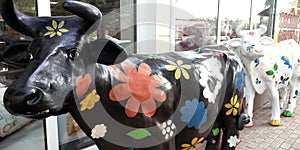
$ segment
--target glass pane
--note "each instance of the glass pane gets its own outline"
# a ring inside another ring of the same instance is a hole
[[[97,0],[81,0],[96,6],[101,11],[103,16],[101,25],[96,32],[92,33],[90,37],[93,39],[102,38],[106,38],[110,39],[124,47],[129,53],[134,53],[136,52],[134,44],[135,43],[134,8],[134,0]],[[63,150],[76,149],[81,149],[93,145],[93,141],[86,136],[74,120],[69,114],[68,114],[58,116],[59,147],[59,149]],[[51,16],[62,16],[73,15],[70,13],[65,11],[61,6],[64,0],[51,0]]]
[[[174,11],[175,23],[175,39],[176,43],[175,48],[176,51],[190,50],[207,45],[215,44],[217,35],[216,30],[218,7],[218,0],[203,1],[195,0],[178,0],[174,3],[177,10]]]
[[[94,33],[92,38],[100,38],[105,37],[111,39],[119,44],[125,48],[128,52],[132,53],[136,52],[134,45],[135,34],[134,23],[134,7],[133,9],[134,0],[121,0],[123,1],[117,0],[81,0],[84,2],[90,3],[97,7],[101,11],[103,16],[102,21],[102,26],[98,30],[98,31]],[[73,15],[68,12],[62,9],[61,5],[64,0],[51,0],[51,16],[60,16]]]
[[[299,12],[300,2],[297,0],[278,0],[277,3],[276,19],[275,30],[274,38],[275,42],[278,42],[289,39],[293,39],[297,41],[298,43],[300,42],[299,38],[300,34],[299,26],[300,28],[299,15],[300,14]]]
[[[249,24],[250,18],[251,0],[242,0],[244,1],[238,0],[220,0],[220,16],[221,26],[220,41],[226,41],[230,39],[238,37],[237,36],[235,30],[241,23],[245,24],[245,29],[250,28]]]
[[[0,65],[0,120],[0,150],[14,150],[18,149],[27,150],[45,150],[45,140],[43,122],[42,120],[34,120],[28,119],[18,116],[11,115],[4,107],[3,102],[3,95],[8,85],[16,79],[12,77],[17,76],[18,69],[21,68],[11,64],[7,65],[4,65],[1,58]],[[12,47],[12,45],[20,45],[28,43],[23,41],[30,40],[32,39],[15,31],[6,24],[0,14],[0,52],[2,57],[4,51],[10,51],[9,47]],[[32,16],[36,16],[35,0],[14,0],[15,3],[18,10],[27,15]],[[27,45],[24,45],[25,50]],[[3,74],[7,75],[9,76],[3,76]]]

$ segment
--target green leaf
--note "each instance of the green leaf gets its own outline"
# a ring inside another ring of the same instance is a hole
[[[220,131],[220,129],[218,128],[216,128],[212,130],[213,137],[214,136],[215,136],[219,135]]]
[[[200,53],[201,52],[201,48],[198,48],[197,51],[197,53]]]
[[[278,66],[277,63],[275,63],[273,68],[275,72],[276,71],[278,70]]]
[[[127,134],[127,135],[136,140],[140,140],[145,138],[149,136],[151,136],[151,134],[148,130],[144,129],[137,129],[132,131],[128,133]]]
[[[270,70],[265,73],[270,76],[273,75],[274,75],[274,71]]]

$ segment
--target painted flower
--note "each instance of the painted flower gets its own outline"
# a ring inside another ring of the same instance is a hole
[[[228,116],[232,114],[234,116],[236,116],[238,111],[239,105],[239,103],[237,101],[237,95],[236,95],[230,99],[230,103],[225,104],[225,107],[229,109],[226,113],[227,117]]]
[[[205,104],[201,101],[200,103],[199,100],[195,98],[195,99],[191,100],[193,101],[187,100],[185,102],[185,106],[184,106],[180,109],[181,115],[182,113],[181,120],[183,122],[184,122],[188,123],[188,127],[190,128],[194,127],[194,128],[198,129],[202,126],[201,125],[205,123],[207,119],[207,109],[205,108]]]
[[[229,147],[236,147],[239,141],[239,138],[238,140],[237,135],[233,135],[235,136],[230,136],[230,139],[227,140],[228,144],[229,142]]]
[[[63,33],[69,32],[69,30],[63,28],[63,27],[65,23],[64,21],[59,22],[59,24],[54,20],[52,20],[52,26],[53,27],[49,26],[44,27],[49,31],[43,35],[46,36],[50,36],[50,38],[51,38],[57,35],[58,36],[62,36],[62,32]]]
[[[91,133],[91,137],[95,139],[103,138],[105,135],[107,131],[107,127],[103,124],[99,124],[101,125],[97,125],[92,129]]]
[[[175,124],[171,121],[173,120],[168,120],[167,122],[163,122],[162,127],[163,128],[162,133],[165,137],[165,140],[167,140],[174,135],[174,131],[176,128]]]
[[[155,100],[159,102],[164,102],[166,99],[166,93],[162,90],[158,88],[164,85],[163,77],[156,75],[151,75],[151,70],[150,66],[145,63],[141,63],[136,70],[135,64],[126,59],[121,65],[123,72],[115,66],[110,67],[113,77],[122,82],[122,83],[116,85],[109,91],[109,96],[112,101],[123,101],[128,99],[125,108],[125,112],[128,117],[134,117],[136,116],[140,106],[141,106],[143,112],[146,116],[151,117],[155,114],[156,110],[156,104]]]
[[[182,149],[183,150],[196,150],[200,145],[200,144],[204,139],[204,137],[198,139],[196,136],[195,138],[193,138],[190,144],[183,144],[181,145]]]
[[[242,90],[243,82],[243,71],[240,71],[236,73],[236,80],[235,85],[236,89],[240,92]]]
[[[288,66],[288,68],[292,69],[292,67],[289,60],[288,56],[282,56],[281,59],[282,60],[284,61],[284,64]]]
[[[173,61],[168,60],[166,61],[170,64],[165,66],[166,70],[170,71],[174,71],[175,69],[175,79],[178,80],[181,76],[182,74],[185,79],[189,79],[190,77],[187,71],[186,72],[186,68],[187,70],[191,69],[191,65],[183,64],[183,61],[181,60],[177,60],[177,62],[173,62]]]
[[[86,98],[80,102],[81,108],[80,110],[83,111],[87,109],[92,110],[90,109],[94,108],[95,102],[96,104],[99,100],[100,102],[100,97],[96,92],[96,90],[94,90],[89,94],[88,94]]]
[[[220,68],[221,64],[220,65],[217,61],[213,60],[210,64],[206,64],[205,66],[200,66],[200,70],[202,71],[200,74],[200,79],[199,81],[201,85],[202,86],[204,87],[203,94],[204,97],[208,99],[208,102],[213,103],[214,105],[216,97],[217,96],[222,85],[221,84],[222,79],[223,81],[223,76],[220,72],[218,68]]]

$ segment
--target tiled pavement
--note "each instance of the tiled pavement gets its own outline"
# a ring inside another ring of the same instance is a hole
[[[254,126],[250,128],[245,128],[240,134],[241,143],[237,146],[237,150],[300,150],[300,100],[298,100],[296,108],[293,117],[287,117],[281,116],[281,125],[277,127],[271,126],[267,123],[270,118],[271,114],[271,108],[270,103],[265,104],[265,105],[258,109],[254,112],[254,116],[253,123],[254,121]]]

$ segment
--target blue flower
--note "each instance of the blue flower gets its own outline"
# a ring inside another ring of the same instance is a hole
[[[282,56],[281,59],[282,60],[285,62],[283,63],[289,67],[287,68],[292,68],[291,64],[290,63],[289,58],[286,56]]]
[[[257,57],[254,61],[256,65],[254,66],[257,67],[260,63],[260,59],[258,58]]]
[[[185,102],[185,106],[184,106],[180,109],[181,115],[182,113],[181,120],[183,122],[184,122],[188,123],[188,127],[190,128],[194,127],[194,128],[198,129],[202,126],[201,125],[205,123],[207,119],[207,111],[205,107],[205,104],[201,101],[200,103],[198,99],[194,98],[191,102],[191,100],[186,100]]]
[[[243,71],[242,70],[236,73],[236,77],[235,86],[239,93],[241,91],[243,83]]]

